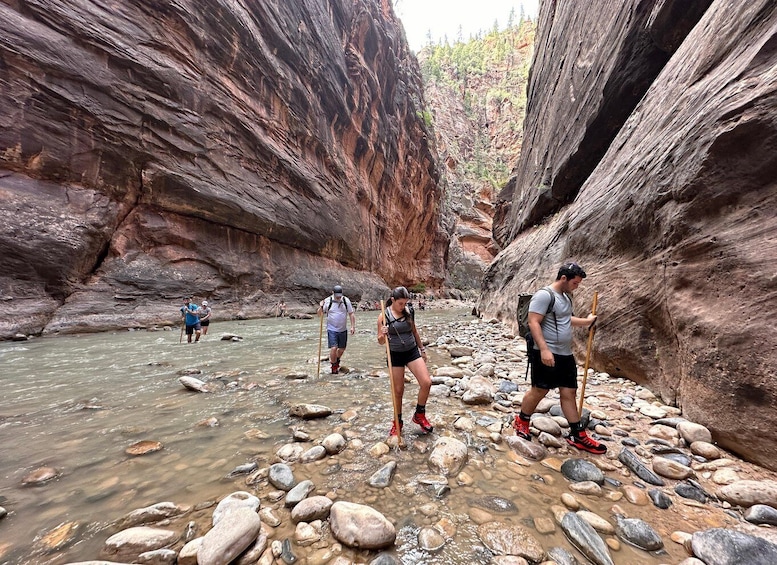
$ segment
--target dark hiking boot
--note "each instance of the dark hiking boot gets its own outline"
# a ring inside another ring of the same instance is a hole
[[[422,431],[425,433],[430,433],[433,431],[433,427],[430,423],[426,417],[424,413],[418,413],[418,412],[413,415],[412,421],[421,427]]]
[[[515,431],[517,436],[522,438],[528,441],[531,441],[530,422],[522,419],[516,414],[512,426]]]
[[[339,373],[340,366],[339,363],[334,363],[332,364],[331,365],[331,374],[335,374]]]
[[[596,454],[603,454],[607,451],[607,447],[588,436],[586,430],[581,430],[577,436],[571,435],[566,438],[567,442],[576,448]]]

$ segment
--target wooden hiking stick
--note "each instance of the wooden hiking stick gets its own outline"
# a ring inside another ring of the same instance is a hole
[[[387,361],[389,372],[390,387],[392,400],[394,424],[395,428],[397,431],[397,445],[401,445],[401,431],[398,414],[399,416],[395,394],[395,389],[393,381],[393,372],[388,335],[385,335],[385,345],[387,357]],[[385,303],[381,299],[381,310],[384,321],[384,326],[387,326],[386,311]]]
[[[578,414],[581,419],[582,417],[583,406],[585,390],[589,367],[593,341],[596,328],[596,324],[594,322],[589,328],[589,334],[587,344],[586,356],[584,368],[584,375],[578,407]],[[598,300],[598,291],[594,292],[591,314],[596,315]]]
[[[179,344],[182,344],[182,340],[184,332],[185,325],[185,321],[182,321],[181,334],[180,332]]]
[[[318,378],[320,375],[320,370],[321,358],[322,348],[323,328],[323,324],[324,316],[322,311],[320,318],[320,331],[319,336],[318,355],[318,359],[317,372],[316,377]]]

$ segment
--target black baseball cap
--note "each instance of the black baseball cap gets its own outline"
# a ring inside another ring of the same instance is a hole
[[[343,295],[343,290],[342,286],[338,285],[335,285],[333,289],[333,294],[336,295]]]

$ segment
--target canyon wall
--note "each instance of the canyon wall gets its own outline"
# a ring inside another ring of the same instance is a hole
[[[441,226],[439,174],[433,138],[422,118],[423,98],[419,70],[388,0],[283,1],[127,1],[107,4],[80,0],[0,1],[0,206],[4,219],[0,231],[0,339],[20,333],[95,330],[176,322],[180,298],[187,293],[214,303],[214,318],[269,314],[280,297],[301,309],[327,294],[339,282],[353,299],[381,297],[388,285],[422,282],[433,289],[443,283],[449,236]]]
[[[777,3],[765,0],[743,3],[727,0],[708,2],[634,1],[601,4],[601,10],[576,13],[574,3],[543,1],[530,80],[524,149],[513,178],[501,196],[494,237],[504,246],[486,275],[479,307],[483,313],[514,321],[518,292],[530,292],[553,280],[561,262],[578,260],[590,274],[576,295],[576,312],[584,316],[590,309],[592,293],[598,290],[600,322],[594,345],[593,367],[647,386],[669,403],[681,406],[685,416],[709,427],[718,443],[772,469],[777,468],[777,381],[777,338],[773,330],[777,306],[775,265],[777,261],[777,86]]]

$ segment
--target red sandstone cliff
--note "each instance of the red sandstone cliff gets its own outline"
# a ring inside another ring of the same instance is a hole
[[[0,337],[49,330],[101,329],[160,323],[174,318],[179,297],[187,293],[217,301],[219,315],[268,313],[279,296],[305,303],[321,297],[339,282],[353,298],[380,293],[387,284],[423,282],[434,288],[443,282],[448,239],[439,222],[440,189],[436,155],[422,117],[423,103],[419,71],[387,0],[264,2],[127,1],[105,4],[76,0],[29,0],[0,4],[0,203],[4,219],[0,228]]]
[[[777,465],[777,383],[774,378],[777,361],[775,266],[777,262],[777,185],[777,86],[773,74],[777,64],[777,4],[764,0],[743,3],[726,0],[685,2],[632,0],[603,11],[576,12],[573,3],[543,2],[531,75],[523,152],[513,178],[504,193],[494,235],[505,247],[486,274],[480,310],[513,320],[518,292],[534,290],[553,278],[559,263],[569,259],[579,260],[590,273],[577,298],[577,311],[584,315],[590,307],[592,290],[598,290],[601,319],[595,342],[594,367],[647,385],[667,402],[681,406],[686,416],[709,427],[719,443],[772,469]]]

